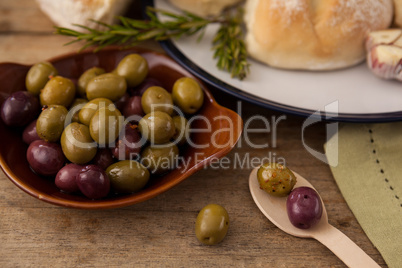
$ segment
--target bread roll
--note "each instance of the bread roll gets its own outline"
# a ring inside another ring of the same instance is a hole
[[[90,21],[90,19],[104,22],[110,24],[114,22],[117,16],[122,14],[130,2],[132,0],[57,0],[36,0],[36,1],[41,9],[57,26],[75,29],[75,30],[82,31],[84,30],[71,24],[78,24],[88,26],[92,28],[99,28],[102,26]]]
[[[330,70],[342,68],[354,65],[363,61],[366,55],[364,41],[370,31],[387,28],[391,24],[393,15],[393,4],[391,0],[267,0],[247,0],[245,18],[247,27],[246,42],[249,53],[252,57],[273,67],[291,69],[324,70]]]
[[[202,16],[219,15],[225,8],[240,2],[243,0],[169,0],[172,4],[181,9],[186,11],[191,12],[197,15]]]

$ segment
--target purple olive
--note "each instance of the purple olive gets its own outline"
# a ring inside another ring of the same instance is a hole
[[[77,184],[81,192],[87,197],[91,199],[99,199],[104,197],[109,194],[110,186],[110,181],[104,170],[100,167],[95,165],[86,165],[77,176],[76,179]]]
[[[318,223],[321,218],[323,209],[322,204],[320,197],[317,192],[313,189],[309,187],[300,187],[294,189],[290,194],[287,199],[286,205],[287,209],[287,213],[290,221],[295,227],[302,229],[308,229]]]
[[[141,101],[141,97],[139,96],[133,96],[128,99],[123,108],[122,112],[124,116],[128,121],[137,122],[143,117],[144,113],[142,107]]]
[[[31,143],[28,148],[27,153],[27,159],[30,166],[34,172],[40,175],[47,176],[52,176],[56,175],[63,166],[65,162],[65,158],[60,145],[56,143],[52,143],[41,140],[36,140]]]
[[[40,140],[40,138],[37,133],[36,128],[36,121],[38,120],[34,120],[27,126],[25,128],[23,132],[23,136],[22,137],[23,141],[27,144],[29,144],[36,140]]]
[[[106,168],[115,162],[115,159],[113,157],[111,150],[108,148],[99,148],[96,155],[95,156],[92,161],[93,164],[98,166],[105,170],[106,170]]]
[[[142,96],[142,95],[149,87],[156,86],[163,87],[163,84],[158,80],[154,78],[148,77],[144,79],[142,83],[135,87],[131,89],[129,89],[129,92],[131,96]]]
[[[36,118],[40,111],[40,107],[39,102],[37,97],[30,93],[26,91],[19,91],[10,95],[4,102],[1,107],[1,117],[4,123],[9,126],[24,126]]]
[[[56,186],[61,190],[66,192],[71,193],[79,192],[79,190],[76,180],[77,175],[81,172],[84,167],[84,166],[72,163],[67,165],[60,169],[56,176],[55,181]]]
[[[114,157],[120,160],[134,160],[139,155],[141,148],[141,137],[137,128],[133,125],[129,123],[125,127],[124,132],[121,132],[115,147],[111,149]]]
[[[130,95],[126,92],[120,99],[114,102],[114,104],[119,111],[122,111],[126,103],[130,97]]]

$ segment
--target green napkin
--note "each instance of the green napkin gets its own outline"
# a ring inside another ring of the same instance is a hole
[[[325,146],[326,155],[329,160],[334,177],[347,203],[365,232],[374,245],[380,252],[389,267],[402,267],[402,123],[388,123],[386,124],[341,124],[337,136],[332,137]]]

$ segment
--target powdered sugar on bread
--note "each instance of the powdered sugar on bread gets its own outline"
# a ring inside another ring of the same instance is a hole
[[[336,0],[339,4],[333,6],[333,11],[336,16],[333,16],[331,21],[328,22],[330,26],[335,26],[343,23],[345,19],[349,19],[353,24],[348,27],[344,27],[344,31],[352,31],[360,27],[375,28],[379,28],[383,23],[380,18],[390,10],[383,2],[385,1],[373,0]]]

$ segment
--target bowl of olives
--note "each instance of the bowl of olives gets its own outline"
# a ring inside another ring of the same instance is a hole
[[[55,205],[86,209],[101,209],[122,207],[142,202],[163,193],[184,180],[210,162],[225,155],[235,146],[242,132],[242,120],[237,113],[219,105],[205,85],[169,57],[161,53],[141,48],[124,49],[112,47],[96,52],[90,51],[65,55],[29,66],[11,63],[0,63],[0,136],[2,143],[0,147],[0,166],[8,178],[21,189],[32,196]]]

